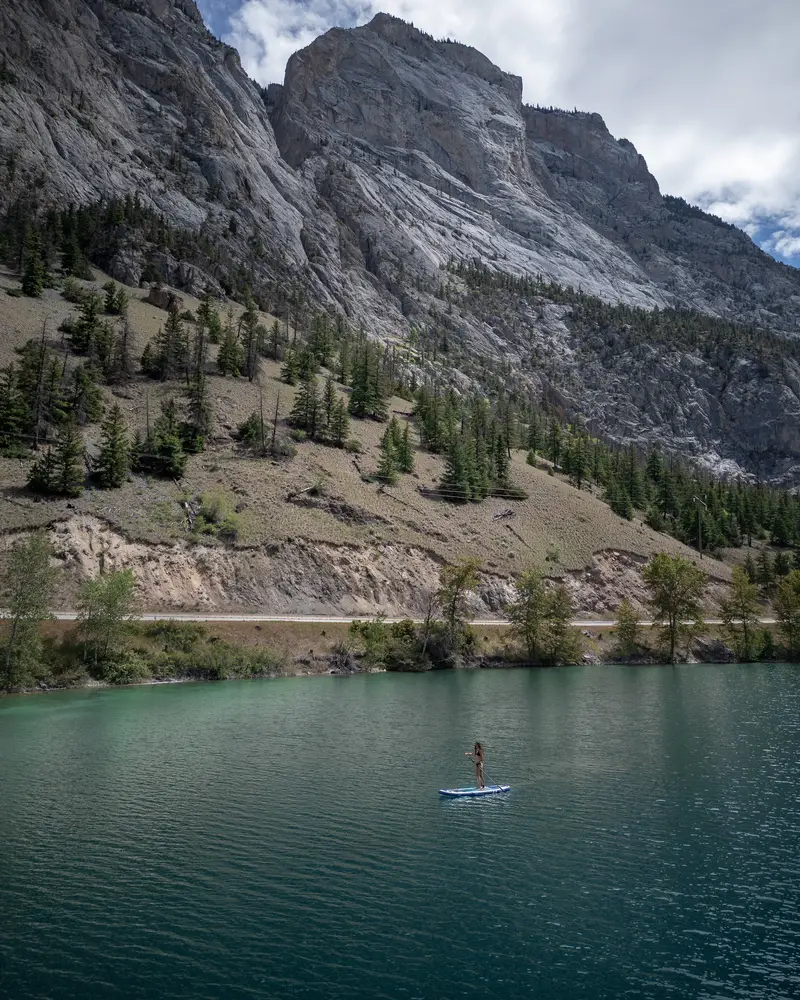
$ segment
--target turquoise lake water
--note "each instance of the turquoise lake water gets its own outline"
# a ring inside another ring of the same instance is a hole
[[[800,998],[800,670],[761,665],[495,671],[234,682],[68,693],[0,700],[0,996],[14,1000],[82,998],[425,998],[771,998]],[[463,754],[477,738],[487,746],[487,778],[514,786],[502,799],[440,801],[438,787],[471,783],[471,768]]]

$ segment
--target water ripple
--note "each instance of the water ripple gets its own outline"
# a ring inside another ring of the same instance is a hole
[[[70,694],[0,701],[0,996],[16,1000],[86,998],[213,1000],[220,998],[509,998],[537,996],[551,1000],[694,997],[704,1000],[795,1000],[800,991],[800,805],[795,781],[800,755],[800,688],[791,668],[762,666],[640,671],[622,668],[233,683]],[[478,736],[487,744],[491,775],[512,783],[512,794],[491,800],[439,801],[437,788],[470,780],[463,751]]]

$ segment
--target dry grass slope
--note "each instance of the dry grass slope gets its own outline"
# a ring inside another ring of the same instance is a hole
[[[232,554],[216,542],[193,545],[181,501],[215,490],[228,493],[240,509],[242,528],[237,546],[242,558],[280,558],[295,569],[280,579],[281,605],[304,611],[303,600],[322,608],[348,606],[340,600],[316,600],[321,585],[307,586],[309,560],[296,555],[320,545],[326,554],[315,571],[323,576],[349,564],[338,586],[360,579],[350,606],[372,611],[370,588],[361,585],[375,564],[389,577],[393,565],[411,577],[402,593],[413,590],[415,565],[425,582],[440,563],[475,555],[489,574],[498,580],[536,563],[555,576],[572,571],[575,580],[592,576],[575,572],[598,566],[597,553],[629,553],[641,560],[661,549],[696,556],[673,539],[656,533],[640,522],[620,520],[598,497],[525,463],[522,451],[513,456],[513,479],[530,495],[523,502],[492,498],[478,505],[457,506],[425,497],[420,490],[436,485],[443,466],[440,458],[418,451],[415,472],[386,490],[361,478],[375,470],[382,425],[369,421],[352,421],[351,432],[364,446],[360,455],[307,442],[299,443],[296,458],[280,462],[246,456],[233,437],[237,425],[261,405],[270,420],[276,406],[283,422],[292,408],[295,391],[280,381],[278,365],[265,362],[259,383],[210,375],[216,426],[207,452],[191,458],[181,483],[137,477],[118,491],[90,490],[73,502],[35,500],[23,490],[29,462],[0,458],[0,526],[6,533],[62,521],[74,523],[60,530],[64,551],[94,553],[91,559],[74,558],[86,573],[101,547],[99,535],[107,531],[106,549],[132,544],[157,546],[152,555],[167,564],[170,556],[218,564],[214,587],[199,587],[180,604],[151,579],[152,606],[259,606],[276,595],[273,586],[248,588],[224,580]],[[4,290],[16,284],[9,275],[0,273],[0,366],[12,360],[15,347],[40,334],[44,323],[53,346],[64,349],[57,326],[76,309],[51,289],[39,300],[9,297]],[[132,428],[144,428],[147,410],[157,415],[160,399],[180,391],[180,385],[160,384],[139,377],[113,392]],[[138,355],[166,318],[166,313],[145,302],[146,291],[132,289],[129,316]],[[412,404],[396,397],[390,407],[401,421],[409,419]],[[726,565],[705,559],[706,570],[723,580],[729,576]],[[608,558],[596,586],[608,588],[614,577]],[[374,600],[391,602],[386,581],[375,587]],[[85,432],[90,452],[96,448],[98,428]],[[298,494],[317,484],[317,496],[298,502]],[[184,308],[194,311],[199,302],[184,294]],[[185,587],[186,574],[176,574],[175,587]],[[108,278],[96,271],[97,287]],[[418,557],[402,559],[403,550]]]

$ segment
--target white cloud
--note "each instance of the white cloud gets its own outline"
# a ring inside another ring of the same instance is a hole
[[[402,17],[437,37],[448,36],[475,46],[504,69],[523,76],[526,102],[600,111],[613,133],[630,139],[644,155],[664,191],[680,195],[753,232],[771,218],[773,235],[763,244],[774,253],[800,258],[800,104],[800,59],[796,58],[800,29],[800,2],[793,0],[494,0],[293,0],[244,0],[231,18],[227,40],[240,50],[245,67],[262,83],[282,80],[287,57],[333,25],[364,23],[380,10]]]

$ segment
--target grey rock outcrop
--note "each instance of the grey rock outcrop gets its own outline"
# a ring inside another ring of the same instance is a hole
[[[795,332],[800,328],[800,273],[769,258],[744,233],[673,198],[663,198],[643,158],[626,139],[615,140],[598,114],[545,110],[522,105],[522,81],[501,71],[475,50],[456,43],[436,41],[396,18],[379,14],[366,26],[349,30],[333,29],[290,58],[283,87],[271,89],[268,100],[277,141],[284,159],[314,181],[343,223],[351,223],[372,272],[390,289],[400,273],[434,271],[449,259],[480,259],[515,274],[538,273],[606,299],[642,305],[693,307],[719,315]]]
[[[647,307],[688,307],[796,336],[800,321],[800,272],[771,260],[743,233],[660,191],[643,158],[628,141],[612,137],[599,115],[534,108],[522,104],[522,83],[467,46],[435,40],[393,16],[379,15],[362,28],[331,30],[289,60],[283,84],[261,89],[245,75],[237,53],[207,32],[193,0],[5,0],[0,9],[0,209],[32,192],[44,203],[79,203],[134,193],[170,223],[202,234],[234,266],[248,267],[254,282],[303,286],[311,299],[388,341],[436,323],[443,314],[461,352],[501,360],[517,368],[524,383],[619,442],[660,444],[722,471],[753,473],[784,482],[800,483],[800,371],[793,357],[732,356],[724,366],[693,351],[633,342],[623,328],[575,334],[564,306],[507,301],[498,309],[479,308],[466,296],[441,299],[442,269],[450,261],[480,261],[495,271],[546,277],[605,299]],[[161,280],[195,294],[224,292],[222,274],[162,252],[154,262]],[[153,280],[137,247],[128,246],[104,263],[115,278],[133,284]],[[452,379],[467,387],[469,376],[455,370]],[[541,363],[528,364],[533,348]]]

